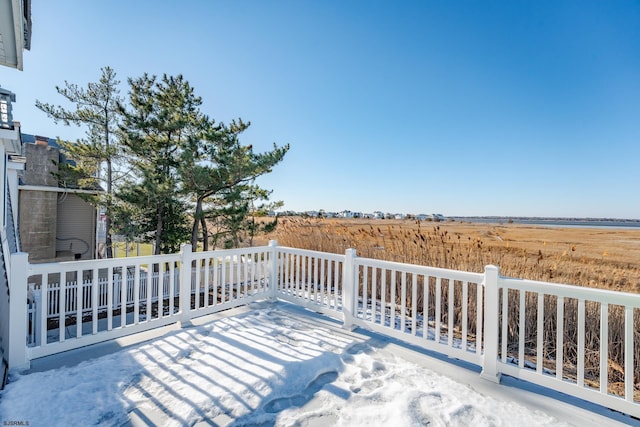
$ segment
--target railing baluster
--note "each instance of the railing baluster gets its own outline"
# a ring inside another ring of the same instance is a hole
[[[319,259],[318,257],[314,257],[313,263],[314,269],[314,277],[313,281],[314,293],[314,300],[316,304],[320,304],[320,297],[318,285],[319,275]]]
[[[59,314],[59,342],[64,342],[66,337],[65,338],[66,330],[66,296],[67,292],[66,281],[66,273],[60,273],[60,281]]]
[[[284,266],[285,270],[285,286],[284,284],[285,292],[289,295],[293,295],[294,293],[293,287],[295,282],[294,275],[293,262],[294,264],[294,258],[292,254],[285,254],[285,262]]]
[[[542,374],[544,365],[544,350],[543,346],[544,342],[544,294],[539,291],[537,301],[537,331],[536,335],[537,339],[537,348],[536,352],[537,356],[536,370],[538,374]]]
[[[236,271],[235,280],[235,286],[234,288],[236,291],[235,297],[233,299],[241,299],[242,287],[242,256],[239,254],[237,254],[235,260],[236,258],[235,265],[235,273]]]
[[[248,297],[250,294],[250,288],[251,284],[249,280],[249,264],[250,254],[251,253],[247,252],[243,261],[244,286],[244,297]]]
[[[401,276],[401,322],[400,329],[402,332],[406,332],[406,319],[407,297],[407,291],[406,287],[407,287],[406,277],[407,273],[405,272],[400,272]]]
[[[524,368],[524,338],[526,333],[525,329],[526,325],[525,321],[526,319],[526,297],[527,293],[522,290],[519,292],[520,296],[520,303],[518,307],[518,365],[520,368]]]
[[[423,338],[428,340],[429,316],[429,303],[430,297],[429,299],[430,284],[429,286],[430,276],[424,276],[423,291]]]
[[[157,318],[159,319],[163,317],[164,309],[164,273],[165,267],[164,263],[157,263],[157,270],[158,270],[157,275]]]
[[[335,282],[333,270],[334,270],[333,265],[333,261],[328,259],[327,269],[328,267],[327,280],[328,280],[327,287],[327,296],[328,300],[327,303],[327,307],[331,308],[332,306],[336,310],[338,309],[338,305],[336,303]]]
[[[221,303],[225,303],[227,300],[226,296],[227,284],[226,272],[229,267],[230,270],[230,260],[229,256],[226,256],[222,258],[221,278]]]
[[[152,320],[152,303],[153,285],[153,281],[151,273],[152,268],[150,268],[153,264],[147,264],[147,270],[145,274],[146,301],[146,305],[145,310],[146,321],[149,322]]]
[[[369,266],[362,266],[363,272],[362,295],[362,313],[361,317],[356,309],[355,317],[360,317],[365,320],[367,319],[368,297],[368,278]],[[356,300],[357,302],[357,295]]]
[[[319,262],[321,262],[320,269],[320,283],[321,299],[320,304],[323,306],[328,306],[327,291],[327,277],[325,274],[325,266],[327,263],[327,261],[323,259]],[[327,301],[326,305],[325,301]]]
[[[340,284],[341,272],[341,264],[334,260],[333,273],[334,302],[334,306],[337,310],[339,306],[341,311],[343,309],[342,305],[343,303],[342,299],[343,295],[341,291]],[[340,306],[338,303],[340,298]]]
[[[218,295],[219,295],[218,291],[220,279],[220,261],[218,257],[213,257],[212,273],[212,277],[213,281],[212,286],[212,294],[213,292],[212,301],[213,305],[218,305]]]
[[[377,296],[377,286],[378,268],[374,266],[372,269],[372,277],[371,300],[371,315],[370,320],[375,323],[376,321],[378,299]]]
[[[110,331],[113,329],[113,321],[114,299],[115,297],[114,293],[115,281],[113,273],[113,267],[108,267],[107,270],[107,330]]]
[[[47,344],[48,321],[49,307],[50,302],[49,299],[49,295],[48,274],[46,273],[41,275],[41,307],[37,307],[41,314],[40,317],[40,345],[43,346]]]
[[[140,265],[135,263],[134,268],[133,288],[134,287],[133,291],[134,309],[134,318],[133,323],[137,325],[140,321],[139,317],[140,307]]]
[[[177,312],[178,309],[175,306],[175,302],[176,296],[180,296],[179,287],[179,277],[176,281],[176,264],[174,260],[169,263],[169,292],[168,311],[169,316]],[[191,295],[190,294],[182,296],[190,302],[186,305],[191,308]],[[189,269],[191,268],[190,263],[185,267]],[[189,285],[187,289],[193,289]],[[189,278],[191,279],[191,274],[189,274]]]
[[[477,304],[476,313],[476,354],[484,353],[483,336],[483,321],[486,315],[483,308],[484,306],[483,294],[484,290],[484,286],[480,283],[476,283],[476,290],[477,288],[476,296]]]
[[[468,282],[463,280],[462,285],[462,349],[466,351],[467,350],[468,316]]]
[[[607,395],[608,389],[608,339],[608,303],[601,303],[600,310],[600,365],[599,369],[600,385],[600,392]]]
[[[556,379],[561,380],[563,379],[563,371],[564,343],[564,297],[560,296],[557,299],[557,317],[556,321],[557,325],[556,348]]]
[[[441,319],[442,321],[441,312],[442,299],[441,278],[436,276],[435,289],[435,302],[434,300],[435,308],[435,342],[440,344],[441,332]]]
[[[387,269],[382,268],[381,271],[381,295],[380,318],[380,324],[385,327],[386,321],[386,283]]]
[[[126,314],[127,310],[126,303],[127,302],[128,274],[127,273],[128,269],[126,265],[122,265],[121,276],[120,301],[120,328],[126,327],[127,322],[126,319]]]
[[[577,384],[580,388],[584,386],[584,375],[585,353],[585,300],[581,298],[578,301],[578,329],[577,346],[578,344],[577,353]]]
[[[201,297],[200,299],[201,292],[201,288],[200,284],[201,278],[201,273],[202,259],[197,258],[194,263],[195,270],[193,287],[195,292],[194,293],[194,309],[198,309],[205,306],[203,302],[201,305]],[[183,263],[183,268],[191,268],[191,265],[187,266]],[[180,295],[180,298],[183,298],[185,296]],[[193,276],[189,274],[190,278]]]
[[[502,309],[501,344],[501,357],[502,363],[506,363],[507,359],[508,330],[508,315],[509,311],[508,296],[508,288],[503,286],[502,291]]]
[[[80,338],[82,335],[82,330],[83,296],[83,281],[82,276],[83,270],[76,270],[76,297],[75,301],[76,309],[76,338]]]
[[[294,276],[295,274],[294,285],[295,295],[296,297],[300,297],[301,282],[301,255],[297,253],[294,257]]]
[[[211,278],[210,271],[210,266],[211,258],[207,255],[203,260],[203,305],[205,308],[209,307],[209,294],[210,276]]]
[[[519,290],[519,317],[518,340],[518,365],[520,368],[524,368],[525,356],[525,333],[526,298],[526,292],[523,290]]]
[[[634,402],[634,322],[634,314],[632,306],[626,306],[625,310],[624,333],[625,337],[624,344],[624,370],[625,400],[629,402]]]
[[[455,280],[448,278],[448,320],[448,335],[447,333],[448,338],[447,342],[449,347],[452,347],[453,343],[454,325],[454,311],[455,307],[454,292]]]
[[[412,318],[411,325],[411,335],[417,335],[417,302],[418,296],[417,292],[418,280],[418,275],[414,273],[412,276],[412,295],[411,320]]]
[[[396,296],[397,278],[397,274],[396,270],[391,270],[391,276],[390,289],[391,291],[389,303],[390,307],[390,326],[392,329],[396,329],[395,323],[396,313]]]
[[[306,281],[307,283],[307,300],[310,302],[315,302],[314,283],[313,279],[314,271],[313,272],[314,266],[314,258],[312,255],[308,255],[307,258]]]

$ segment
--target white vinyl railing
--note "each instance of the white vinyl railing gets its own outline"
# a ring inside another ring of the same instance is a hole
[[[25,265],[30,304],[27,313],[27,359],[33,359],[177,322],[189,323],[191,318],[216,312],[263,298],[267,295],[269,266],[271,249],[267,247],[193,253],[187,245],[180,254],[101,260]]]
[[[330,316],[343,319],[342,313],[343,275],[345,256],[341,255],[306,250],[278,247],[274,260],[276,277],[274,282],[276,285],[274,297],[307,307]]]
[[[478,308],[483,306],[483,274],[478,274],[362,258],[354,258],[356,272],[354,320],[353,324],[401,339],[432,350],[482,366],[483,343],[482,338],[483,310]]]
[[[640,295],[512,278],[500,278],[498,284],[500,291],[500,372],[529,381],[593,402],[624,412],[639,415],[640,369]],[[518,324],[517,330],[510,330],[509,324]]]
[[[10,334],[26,336],[30,345],[9,351],[9,365],[15,368],[28,366],[31,359],[173,323],[189,324],[192,318],[263,299],[288,301],[341,320],[346,328],[361,327],[480,366],[483,377],[498,383],[502,374],[513,376],[639,417],[640,327],[640,295],[500,277],[498,267],[488,265],[483,273],[472,273],[357,257],[353,248],[342,255],[282,247],[273,242],[264,247],[193,253],[187,244],[180,254],[131,258],[32,265],[27,263],[26,254],[12,254],[12,303],[29,300],[10,327]]]

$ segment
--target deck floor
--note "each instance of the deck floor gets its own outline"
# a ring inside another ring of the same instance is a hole
[[[636,420],[601,407],[509,377],[504,377],[499,385],[481,378],[477,367],[405,345],[378,334],[360,329],[348,332],[332,319],[290,304],[262,302],[197,319],[192,327],[180,328],[174,325],[36,360],[28,372],[13,377],[0,399],[3,419],[30,421],[30,425],[38,425],[49,416],[63,422],[89,422],[101,425],[380,425],[392,422],[398,425],[463,425],[471,423],[503,425],[558,425],[595,426],[638,425]],[[20,413],[18,395],[30,391],[30,381],[40,388],[43,396],[57,391],[45,389],[60,387],[58,395]],[[76,419],[57,409],[75,394],[79,402],[91,402],[96,408],[79,410]]]

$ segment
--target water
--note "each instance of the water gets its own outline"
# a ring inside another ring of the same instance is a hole
[[[602,228],[631,229],[640,230],[640,220],[601,219],[584,219],[562,218],[528,218],[516,217],[512,218],[508,217],[450,217],[456,221],[479,223],[506,224],[510,223],[542,226],[551,227],[576,228]]]

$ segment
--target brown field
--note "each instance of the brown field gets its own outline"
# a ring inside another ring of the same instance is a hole
[[[559,228],[511,224],[490,224],[455,222],[419,222],[407,220],[372,220],[310,219],[287,217],[280,220],[277,231],[253,243],[266,244],[269,239],[276,239],[280,245],[342,254],[348,248],[356,248],[358,256],[466,271],[483,272],[485,265],[492,264],[499,266],[501,275],[519,278],[545,281],[636,293],[640,293],[640,229]],[[622,395],[624,372],[624,338],[625,324],[623,307],[611,306],[609,310],[608,355],[608,388],[611,393]],[[585,382],[592,387],[599,387],[600,305],[587,301],[585,319]],[[577,300],[566,300],[564,310],[564,378],[576,380],[578,331],[576,321],[578,314]],[[545,296],[544,351],[542,362],[546,368],[553,368],[556,351],[555,339],[557,326],[555,297]],[[535,295],[526,295],[526,360],[535,363],[541,362],[535,350],[537,299]],[[508,355],[517,357],[518,327],[518,292],[509,291]],[[634,309],[634,350],[635,400],[640,402],[640,310]],[[476,308],[471,297],[470,312],[475,312]],[[422,302],[417,301],[418,309],[423,311]],[[459,318],[458,307],[455,316]]]
[[[448,221],[444,222],[418,222],[410,220],[314,219],[287,217],[280,220],[277,230],[257,244],[264,244],[270,239],[276,239],[280,245],[342,254],[346,248],[354,247],[359,256],[438,267],[478,272],[482,272],[485,265],[492,264],[499,266],[502,275],[513,277],[640,293],[640,230],[631,229],[561,228],[513,224],[486,224]]]

